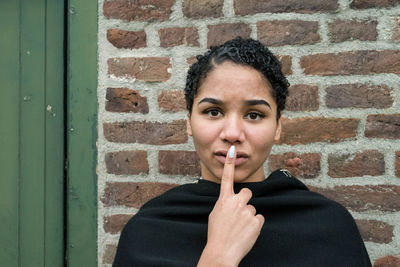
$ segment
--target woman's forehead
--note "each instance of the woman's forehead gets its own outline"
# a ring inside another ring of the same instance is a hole
[[[272,89],[270,84],[259,71],[251,67],[228,62],[221,63],[223,64],[218,65],[209,73],[197,92],[196,98],[202,98],[207,97],[221,99],[239,98],[244,101],[255,99],[264,99],[262,98],[272,99]]]

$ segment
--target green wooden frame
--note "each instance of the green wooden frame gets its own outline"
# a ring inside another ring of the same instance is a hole
[[[96,173],[97,157],[96,143],[97,139],[97,1],[69,0],[67,10],[68,15],[67,88],[67,156],[68,162],[67,185],[67,248],[66,253],[67,265],[72,267],[79,266],[97,266],[97,177]]]

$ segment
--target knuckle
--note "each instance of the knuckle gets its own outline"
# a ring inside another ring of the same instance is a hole
[[[250,189],[246,188],[242,188],[239,193],[241,195],[247,198],[251,198],[252,197],[252,193]]]
[[[259,222],[260,227],[264,224],[265,220],[264,216],[260,214],[258,214],[254,217],[257,218],[258,224]]]

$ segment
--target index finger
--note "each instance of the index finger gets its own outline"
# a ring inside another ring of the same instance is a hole
[[[234,177],[234,173],[236,154],[235,147],[236,146],[232,145],[229,150],[226,156],[223,173],[221,179],[220,194],[219,198],[220,197],[226,196],[235,194],[234,193],[233,189]]]

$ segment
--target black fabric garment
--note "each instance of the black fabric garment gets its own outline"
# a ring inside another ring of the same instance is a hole
[[[235,184],[234,189],[237,194],[241,188],[248,187],[254,195],[248,204],[253,204],[258,212],[266,218],[259,237],[251,250],[238,266],[372,266],[363,242],[353,218],[343,206],[316,193],[309,191],[305,185],[287,172],[278,170],[272,173],[268,178],[261,182]],[[220,185],[206,180],[200,180],[196,183],[183,185],[172,189],[146,203],[139,211],[126,225],[121,234],[113,267],[138,266],[196,266],[207,240],[207,230],[208,216],[215,204],[219,195]]]

